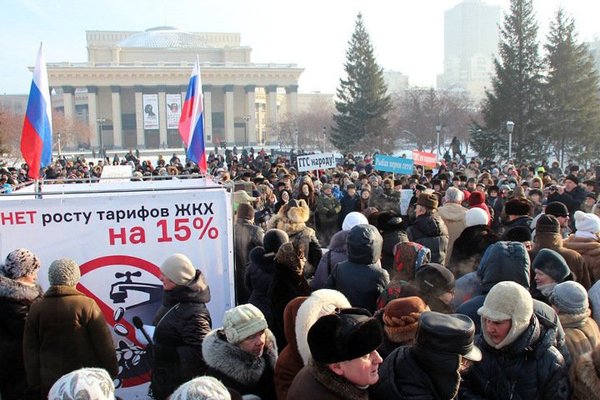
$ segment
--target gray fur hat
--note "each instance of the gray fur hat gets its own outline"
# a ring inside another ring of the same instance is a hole
[[[41,265],[40,261],[36,255],[28,249],[20,248],[9,253],[5,260],[5,264],[0,267],[0,273],[10,279],[17,279],[30,274],[40,269]]]
[[[49,268],[48,275],[48,279],[51,286],[76,286],[81,278],[79,266],[76,262],[71,259],[65,258],[54,260]]]

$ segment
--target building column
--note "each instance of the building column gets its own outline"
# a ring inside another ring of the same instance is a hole
[[[224,117],[225,139],[227,145],[233,145],[235,141],[234,108],[234,89],[233,85],[226,85],[223,87],[224,95]]]
[[[162,148],[164,143],[166,147],[167,139],[167,135],[166,106],[167,108],[166,99],[166,87],[163,85],[158,87],[159,115],[159,147]]]
[[[256,106],[255,93],[256,85],[246,85],[245,87],[246,99],[244,120],[248,144],[249,146],[253,146],[257,144],[256,117]]]
[[[288,116],[296,120],[298,112],[298,85],[292,85],[286,87],[286,104]]]
[[[64,116],[67,121],[75,121],[75,97],[74,99],[75,88],[72,86],[62,86],[63,94],[63,98]]]
[[[136,136],[137,148],[145,148],[145,134],[143,124],[143,96],[142,98],[143,90],[143,86],[137,85],[134,86],[135,98],[135,110],[136,132]]]
[[[212,126],[212,85],[203,85],[202,87],[204,103],[203,105],[204,113],[204,121],[205,139],[206,141],[204,146],[208,148],[210,144],[211,145],[213,141]]]
[[[277,85],[271,85],[265,86],[266,96],[267,94],[266,105],[266,116],[267,118],[266,123],[266,127],[265,144],[268,143],[272,144],[277,142],[279,140],[278,129],[277,122],[278,124],[277,115]]]
[[[93,150],[98,147],[98,121],[97,94],[98,89],[97,86],[87,86],[88,96],[88,122],[90,130],[90,146]]]
[[[114,148],[123,148],[122,117],[121,105],[120,90],[120,86],[111,86],[112,108],[113,130],[113,138]]]

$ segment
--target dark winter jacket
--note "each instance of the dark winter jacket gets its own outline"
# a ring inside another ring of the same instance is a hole
[[[375,400],[403,399],[414,399],[449,400],[454,399],[459,387],[460,379],[458,372],[460,360],[457,354],[442,353],[415,346],[411,347],[403,346],[393,351],[384,361],[379,370],[380,379],[372,391]]]
[[[417,217],[415,221],[407,230],[407,235],[409,240],[423,245],[427,247],[431,250],[431,262],[444,265],[449,238],[447,229],[445,224],[436,211],[431,215],[421,215]]]
[[[455,241],[451,257],[447,265],[457,279],[470,272],[476,271],[486,249],[492,244],[498,241],[499,237],[486,225],[476,225],[465,228],[460,235]]]
[[[466,374],[461,388],[462,398],[467,399],[527,399],[569,399],[570,392],[567,369],[564,358],[554,346],[556,339],[556,331],[541,324],[533,314],[529,327],[511,344],[501,349],[495,349],[486,342],[480,334],[476,339],[476,345],[481,349],[483,356],[481,361],[473,364]]]
[[[338,216],[338,227],[341,227],[345,218],[349,213],[354,211],[358,211],[359,209],[360,196],[356,192],[354,196],[350,196],[346,193],[340,200],[341,210]]]
[[[116,353],[111,334],[100,309],[95,302],[73,287],[63,286],[51,286],[45,293],[41,300],[33,304],[27,317],[23,342],[25,367],[27,375],[29,398],[45,399],[50,388],[63,374],[85,367],[94,367],[106,369],[113,378],[118,373]]]
[[[156,327],[154,334],[154,367],[151,388],[154,398],[159,399],[165,399],[180,385],[196,376],[202,375],[207,369],[202,357],[202,345],[204,337],[210,332],[212,323],[209,311],[206,306],[210,299],[210,290],[201,272],[197,270],[194,280],[187,286],[178,286],[172,290],[163,292],[163,302],[155,317],[154,323]]]
[[[202,348],[203,356],[208,368],[206,375],[214,377],[221,381],[226,387],[234,389],[242,395],[251,394],[259,396],[261,400],[276,400],[274,381],[274,369],[277,359],[277,348],[274,337],[269,329],[265,329],[266,342],[262,356],[258,358],[251,354],[243,351],[240,347],[227,342],[224,330],[212,330],[205,338]]]
[[[324,287],[337,290],[345,295],[353,307],[362,307],[374,314],[377,299],[389,282],[389,274],[380,265],[379,261],[381,254],[383,239],[375,227],[371,225],[357,225],[348,233],[347,245],[348,260],[338,264],[333,270]]]
[[[581,209],[581,204],[585,201],[586,191],[581,186],[577,186],[570,192],[565,190],[561,195],[557,192],[553,193],[548,196],[548,203],[555,202],[562,202],[567,207],[572,219],[575,212],[576,211]]]
[[[339,263],[347,260],[346,242],[349,231],[342,231],[335,233],[330,242],[328,252],[323,255],[318,265],[314,276],[310,283],[311,288],[314,290],[320,289],[324,287],[329,276],[335,265]]]
[[[311,360],[308,365],[301,369],[295,378],[288,392],[287,400],[305,400],[309,399],[320,400],[369,400],[369,395],[367,390],[359,388],[344,378],[334,373],[325,365],[317,363]]]
[[[236,300],[238,304],[242,304],[247,303],[249,296],[249,291],[245,286],[245,275],[249,258],[249,254],[252,249],[258,246],[262,246],[263,242],[264,232],[262,228],[243,218],[238,218],[234,227],[235,249],[235,273],[236,295]]]
[[[526,228],[531,230],[531,226],[532,218],[528,216],[519,216],[519,217],[511,221],[505,221],[502,227],[502,233],[500,236],[504,235],[507,231],[517,226],[521,226],[526,227]]]
[[[23,359],[23,337],[26,318],[32,304],[41,298],[43,294],[41,287],[28,285],[0,275],[0,394],[1,399],[20,399],[27,386],[26,376]]]
[[[396,230],[392,231],[382,231],[383,243],[381,261],[381,266],[390,274],[394,266],[394,248],[398,243],[403,242],[408,242],[408,238],[406,233],[402,230]]]
[[[261,246],[253,249],[250,253],[249,257],[250,261],[246,273],[245,282],[246,288],[250,291],[249,303],[254,305],[261,310],[267,321],[271,319],[271,304],[269,294],[269,288],[273,279],[275,268],[275,253],[265,253],[265,248]]]

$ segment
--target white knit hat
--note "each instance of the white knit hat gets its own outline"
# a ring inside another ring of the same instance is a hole
[[[115,400],[115,388],[112,380],[108,373],[104,369],[96,368],[83,368],[64,375],[54,383],[49,392],[48,396],[48,400],[78,399],[101,400]]]
[[[209,376],[202,376],[193,379],[183,384],[170,396],[170,400],[230,400],[231,396],[226,387],[216,378]]]
[[[196,270],[188,257],[179,253],[175,253],[165,260],[160,267],[161,272],[174,283],[177,285],[184,286],[190,283],[196,274]]]
[[[343,231],[349,231],[355,226],[361,224],[367,224],[369,223],[366,217],[362,213],[353,211],[347,214],[343,221],[342,228]]]
[[[531,296],[527,289],[515,282],[509,281],[505,281],[495,284],[485,298],[483,306],[478,309],[478,314],[483,318],[481,322],[483,337],[489,345],[497,349],[500,349],[512,343],[528,328],[533,312],[533,301]],[[495,344],[486,332],[484,319],[495,321],[500,321],[511,320],[511,327],[506,337],[500,343]]]
[[[236,344],[253,335],[268,328],[266,320],[263,314],[258,308],[251,304],[243,304],[226,311],[223,318],[223,328],[228,342],[232,344]]]
[[[466,227],[469,227],[479,225],[488,225],[489,221],[488,215],[483,209],[475,207],[468,210],[465,214],[465,223]]]
[[[600,232],[600,218],[596,215],[591,213],[587,213],[580,211],[576,211],[574,214],[575,224],[576,230],[581,231],[588,232],[594,234]]]
[[[50,286],[76,286],[81,278],[79,266],[74,260],[67,258],[63,258],[53,261],[48,270],[48,278]]]

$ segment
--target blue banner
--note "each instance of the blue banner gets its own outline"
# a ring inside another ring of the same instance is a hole
[[[377,154],[375,158],[375,170],[390,172],[409,175],[413,174],[413,168],[414,164],[412,159],[405,158],[381,155]]]

